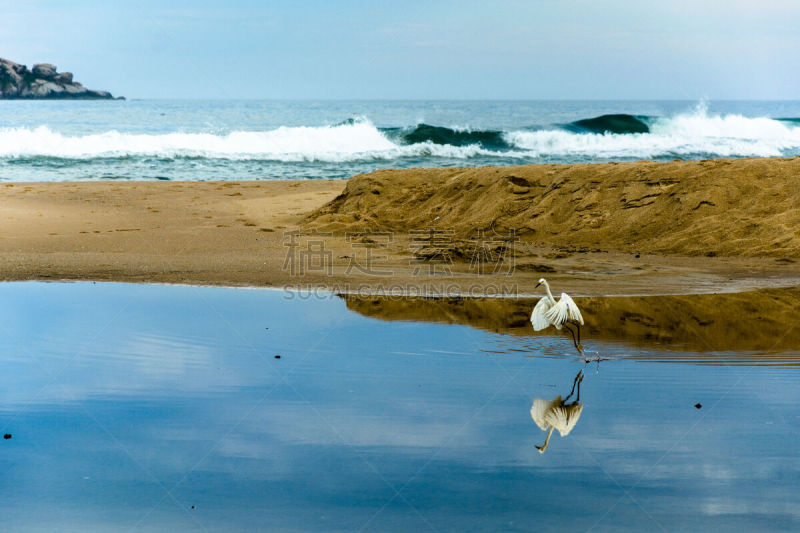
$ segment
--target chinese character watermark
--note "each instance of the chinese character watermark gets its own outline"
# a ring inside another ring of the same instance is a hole
[[[378,249],[385,250],[394,242],[394,234],[390,232],[358,233],[351,233],[347,232],[345,238],[354,250],[352,255],[348,256],[349,261],[345,274],[349,275],[355,270],[364,274],[376,276],[391,276],[395,273],[390,270],[381,270],[375,267],[375,262],[382,261],[388,261],[388,255],[384,254],[375,254],[374,250]],[[359,251],[363,251],[363,257],[361,257]]]
[[[507,236],[499,235],[495,233],[488,235],[485,230],[479,230],[476,235],[470,238],[474,244],[470,262],[470,270],[476,270],[479,275],[490,273],[495,275],[502,274],[509,276],[513,275],[515,268],[515,261],[514,244],[520,240],[514,229],[510,229]]]
[[[408,232],[408,240],[400,238],[401,244],[406,242],[413,255],[409,262],[413,270],[412,276],[439,276],[452,277],[456,260],[468,265],[469,274],[513,276],[515,269],[515,244],[520,240],[515,230],[511,229],[505,234],[480,229],[468,239],[455,239],[456,232],[452,229],[431,228],[424,230],[412,230]],[[335,244],[331,250],[329,238],[334,238],[333,233],[314,230],[307,232],[295,229],[284,232],[284,245],[287,249],[282,268],[293,276],[301,276],[312,273],[332,276]],[[348,276],[357,273],[370,276],[387,277],[397,274],[391,265],[401,260],[391,255],[392,246],[396,244],[394,232],[346,232],[344,241],[351,247],[351,253],[339,257],[348,261],[344,274]],[[458,271],[464,273],[466,267],[459,267]]]
[[[408,232],[411,239],[410,246],[414,256],[409,263],[414,267],[413,275],[418,276],[425,269],[428,275],[434,275],[439,274],[452,276],[451,268],[453,261],[450,249],[455,231],[431,228],[427,230],[412,230]]]
[[[303,275],[307,273],[324,273],[331,277],[333,265],[333,251],[326,249],[325,237],[331,237],[333,233],[324,233],[313,230],[309,233],[303,234],[298,230],[284,231],[284,245],[288,248],[282,269],[289,272],[291,276]],[[305,247],[300,244],[300,236],[306,236]]]

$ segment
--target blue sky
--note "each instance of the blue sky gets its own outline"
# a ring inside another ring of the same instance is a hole
[[[799,99],[800,74],[794,66],[800,54],[800,2],[781,0],[671,0],[667,2],[640,0],[513,0],[491,3],[484,1],[283,1],[105,2],[81,0],[16,2],[0,0],[0,56],[28,64],[47,61],[74,73],[86,86],[132,97],[253,98],[461,98],[740,99]]]

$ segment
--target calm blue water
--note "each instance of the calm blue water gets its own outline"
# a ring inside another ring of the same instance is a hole
[[[581,415],[567,436],[553,435],[546,453],[536,451],[546,436],[529,415],[533,400],[566,396],[584,363],[575,359],[569,342],[559,337],[517,339],[460,326],[376,321],[347,310],[342,300],[287,300],[280,291],[103,284],[0,283],[0,432],[13,435],[0,443],[0,517],[8,531],[659,531],[796,531],[800,526],[799,454],[800,390],[797,368],[715,367],[631,361],[625,356],[648,351],[587,340],[586,347],[617,359],[587,366],[580,393]],[[670,354],[653,346],[664,362]]]
[[[431,167],[617,161],[648,159],[791,156],[800,154],[800,102],[580,101],[327,101],[130,101],[0,101],[0,181],[115,179],[265,179],[343,178],[381,168]]]

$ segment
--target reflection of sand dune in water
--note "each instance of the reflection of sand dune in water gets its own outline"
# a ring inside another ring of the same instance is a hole
[[[800,364],[799,356],[781,356],[776,353],[800,349],[800,288],[774,289],[744,293],[705,295],[576,298],[587,324],[582,332],[586,347],[592,340],[613,341],[653,348],[662,345],[673,350],[700,352],[724,352],[728,351],[772,353],[768,362],[782,364]],[[369,317],[387,320],[425,321],[467,325],[490,331],[530,336],[554,334],[550,332],[534,332],[528,320],[535,300],[475,299],[435,299],[413,298],[395,300],[377,297],[358,297],[346,296],[347,307]],[[720,362],[726,355],[708,355],[708,362]],[[653,354],[642,354],[642,358],[653,359]],[[735,363],[735,356],[731,356],[731,363]]]

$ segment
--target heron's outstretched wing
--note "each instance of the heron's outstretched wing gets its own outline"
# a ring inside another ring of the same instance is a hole
[[[561,397],[559,394],[553,401],[549,401],[539,398],[534,399],[530,412],[532,418],[536,424],[541,430],[546,431],[551,424],[547,421],[549,412],[560,405],[561,401]]]
[[[580,312],[577,306],[570,296],[563,292],[558,302],[547,311],[545,315],[546,319],[555,325],[561,325],[569,320],[583,325],[584,321]]]
[[[545,423],[556,428],[562,437],[566,436],[570,433],[577,423],[581,415],[583,407],[582,403],[569,406],[557,406],[550,410],[545,415]]]
[[[538,301],[532,312],[530,319],[535,331],[539,331],[548,327],[551,323],[546,317],[546,313],[555,305],[555,301],[548,296],[545,296]],[[560,329],[560,325],[555,326]]]

